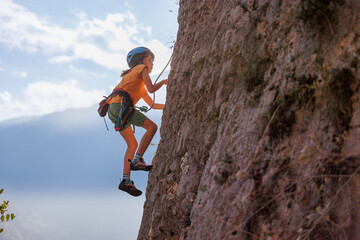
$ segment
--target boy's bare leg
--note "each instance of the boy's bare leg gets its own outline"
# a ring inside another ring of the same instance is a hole
[[[157,130],[157,125],[153,122],[150,119],[146,118],[142,127],[146,129],[147,130],[140,142],[139,149],[138,147],[137,153],[143,155],[150,144]],[[135,152],[134,153],[135,155]]]
[[[124,159],[124,166],[123,173],[126,174],[130,175],[130,163],[128,160],[130,159],[131,161],[134,157],[138,144],[135,137],[131,127],[129,127],[120,132],[121,136],[123,137],[127,145],[127,148]]]

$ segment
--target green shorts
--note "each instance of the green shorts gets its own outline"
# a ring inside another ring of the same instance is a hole
[[[122,131],[127,128],[132,124],[136,126],[142,127],[144,123],[144,122],[147,117],[139,111],[135,109],[135,111],[128,121],[124,128],[120,131]],[[114,104],[110,104],[108,111],[108,116],[110,120],[114,123],[116,127],[118,127],[118,123],[117,123],[120,110],[121,106],[121,103],[112,103]]]

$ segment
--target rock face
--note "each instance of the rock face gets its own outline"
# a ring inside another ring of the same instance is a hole
[[[161,139],[149,178],[142,222],[138,239],[217,239],[360,239],[359,231],[360,171],[360,4],[358,0],[335,1],[327,0],[201,0],[195,1],[181,0],[178,19],[179,30],[172,63],[166,102],[160,131]]]

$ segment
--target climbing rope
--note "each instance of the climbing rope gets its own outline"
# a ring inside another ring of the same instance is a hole
[[[150,108],[146,107],[147,106],[142,106],[140,107],[134,106],[134,108],[142,112],[146,112],[145,113],[149,111],[153,108],[155,101],[155,91],[153,94],[153,102]],[[155,84],[156,84],[160,77],[163,73],[170,63],[172,59],[173,55],[173,52],[169,60],[162,71],[161,72],[156,79],[154,83]]]

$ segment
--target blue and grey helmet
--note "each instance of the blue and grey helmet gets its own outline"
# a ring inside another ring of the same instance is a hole
[[[154,55],[151,50],[145,47],[139,47],[132,49],[127,55],[127,62],[130,68],[131,68],[139,64],[140,62],[138,61],[142,61],[149,53],[154,59]]]

